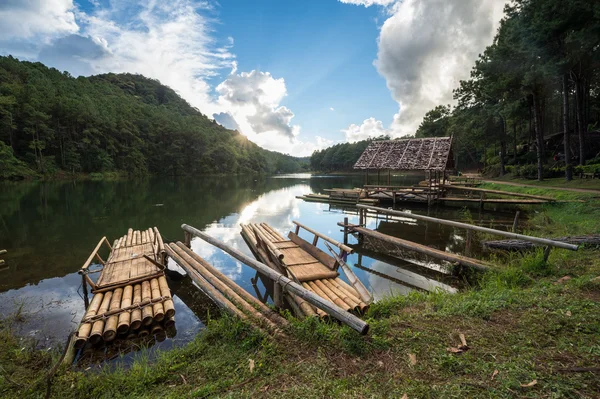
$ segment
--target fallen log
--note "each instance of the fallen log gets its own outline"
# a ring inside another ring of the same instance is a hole
[[[485,248],[496,250],[517,251],[521,251],[533,249],[540,246],[532,242],[516,239],[510,240],[495,240],[483,241],[482,244]],[[554,238],[551,240],[578,245],[583,245],[590,247],[600,248],[600,235],[588,235],[586,236],[571,236]]]

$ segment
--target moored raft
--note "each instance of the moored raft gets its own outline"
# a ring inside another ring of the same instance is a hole
[[[175,310],[173,301],[164,272],[166,254],[163,241],[159,230],[155,227],[142,231],[128,230],[127,234],[114,241],[113,246],[104,236],[100,241],[80,270],[85,284],[90,286],[94,295],[82,319],[76,335],[75,348],[81,348],[88,342],[94,345],[113,341],[118,336],[142,337],[157,332],[174,323]],[[110,249],[110,254],[105,262],[98,253],[103,245]],[[89,266],[95,258],[102,266],[99,270],[90,271]],[[90,275],[99,271],[100,275],[94,282]]]
[[[319,233],[295,221],[296,227],[296,232],[289,232],[287,239],[266,223],[259,223],[242,225],[242,235],[257,259],[273,269],[278,271],[300,284],[307,290],[335,304],[346,311],[357,314],[365,313],[372,301],[372,297],[364,286],[340,257],[332,252],[333,257],[316,247],[319,238],[339,248],[342,255],[353,252],[351,248]],[[311,305],[300,298],[289,293],[285,293],[287,301],[298,316],[304,317],[317,317],[328,319],[329,315],[323,310]],[[315,235],[312,244],[298,236],[300,227]],[[350,284],[340,278],[339,267],[343,270]]]

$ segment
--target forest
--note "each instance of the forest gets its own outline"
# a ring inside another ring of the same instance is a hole
[[[457,167],[461,169],[481,169],[489,175],[502,176],[508,173],[521,177],[540,179],[560,175],[570,181],[575,173],[600,173],[600,2],[584,0],[514,0],[505,7],[505,15],[493,41],[477,59],[468,80],[462,80],[454,91],[455,106],[442,104],[427,112],[414,137],[452,136]],[[330,149],[314,153],[310,165],[321,170],[349,169],[358,158],[360,151],[351,156],[348,149],[343,149],[343,156],[337,156],[343,147],[339,147],[329,157]],[[364,149],[364,141],[352,145]]]
[[[40,63],[22,62],[10,56],[0,58],[0,179],[10,179],[114,173],[130,176],[265,173],[289,173],[304,170],[308,167],[308,159],[297,158],[260,148],[238,132],[226,129],[191,106],[174,91],[155,80],[132,74],[109,74],[76,78]]]

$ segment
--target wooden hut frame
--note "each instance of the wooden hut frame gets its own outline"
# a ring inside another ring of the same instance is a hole
[[[400,197],[408,195],[401,190],[394,190],[391,185],[391,170],[417,171],[426,171],[427,188],[424,192],[416,193],[419,196],[424,196],[427,202],[437,198],[440,186],[445,183],[448,170],[453,169],[452,137],[416,138],[381,141],[374,141],[370,143],[354,165],[354,170],[365,170],[365,186],[368,195],[373,190],[376,194],[387,193],[395,198],[399,192]],[[387,186],[375,187],[369,185],[369,170],[377,170],[377,182],[379,186],[381,170],[387,170]],[[415,193],[409,193],[412,199]]]

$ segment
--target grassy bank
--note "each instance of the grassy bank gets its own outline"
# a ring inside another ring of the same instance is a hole
[[[362,337],[347,328],[308,320],[295,323],[287,339],[278,340],[258,334],[240,322],[227,318],[216,320],[187,347],[163,353],[157,360],[140,359],[130,370],[110,368],[98,373],[88,373],[60,370],[53,381],[52,396],[59,398],[99,397],[298,397],[402,397],[405,393],[408,398],[540,398],[597,398],[600,391],[599,365],[600,351],[600,258],[597,251],[584,248],[576,252],[552,249],[548,263],[544,263],[542,252],[498,257],[502,272],[488,272],[473,288],[457,294],[420,293],[390,298],[373,305],[366,317],[371,325],[369,336]],[[44,397],[46,387],[43,375],[58,357],[58,353],[36,351],[10,331],[14,319],[4,319],[0,332],[0,397]],[[588,194],[502,186],[503,189],[561,197],[565,199],[587,199],[587,203],[563,203],[533,208],[526,230],[540,236],[600,233],[600,202]],[[469,348],[461,354],[447,350],[461,345],[459,334],[464,334]]]

